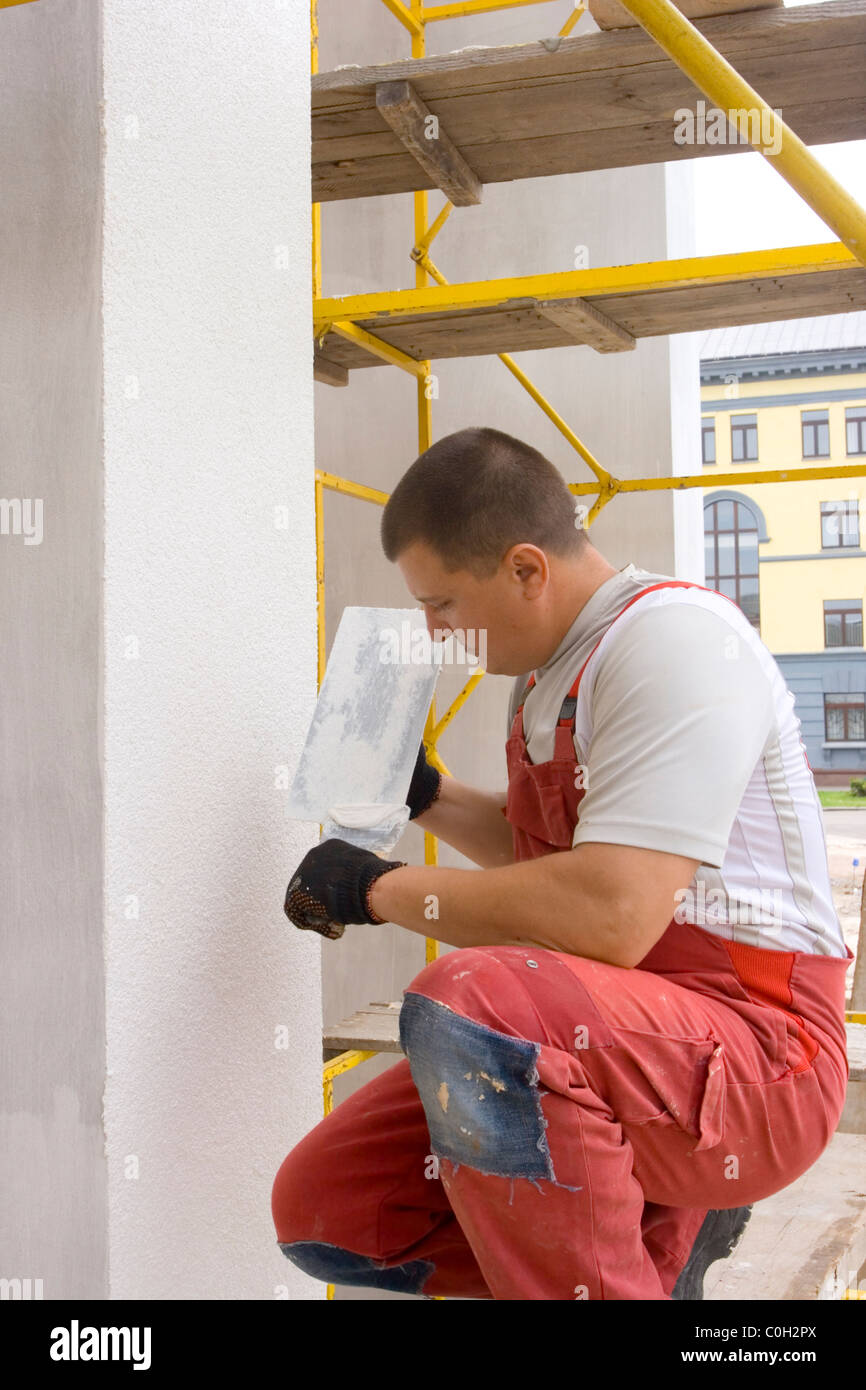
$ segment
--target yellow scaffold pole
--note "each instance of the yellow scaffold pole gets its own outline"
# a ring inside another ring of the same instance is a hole
[[[620,0],[624,7],[717,108],[729,114],[738,130],[777,170],[862,264],[866,265],[866,213],[824,167],[782,119],[737,72],[670,0]]]

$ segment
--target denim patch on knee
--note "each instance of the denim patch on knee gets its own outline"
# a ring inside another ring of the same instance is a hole
[[[453,1011],[421,994],[406,992],[399,1019],[400,1040],[427,1117],[433,1152],[457,1165],[464,1164],[494,1176],[555,1179],[545,1132],[546,1122],[541,1108],[536,1065],[540,1044],[502,1034]]]
[[[436,1266],[428,1260],[416,1260],[388,1268],[369,1257],[323,1242],[301,1241],[289,1243],[278,1242],[283,1254],[300,1269],[312,1277],[336,1284],[352,1286],[369,1286],[407,1294],[419,1294]]]

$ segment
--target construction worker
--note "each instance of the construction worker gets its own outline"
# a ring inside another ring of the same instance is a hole
[[[412,819],[466,855],[479,869],[406,865],[331,838],[308,852],[291,877],[284,910],[296,926],[338,936],[346,924],[391,922],[457,948],[428,965],[408,984],[399,1017],[403,1059],[342,1103],[288,1154],[273,1184],[272,1210],[279,1246],[293,1263],[317,1278],[424,1295],[496,1299],[658,1300],[700,1296],[705,1264],[728,1250],[752,1204],[789,1185],[816,1161],[836,1130],[846,1091],[845,972],[852,958],[833,908],[820,806],[789,694],[776,664],[739,607],[714,591],[628,566],[618,571],[593,547],[560,474],[537,450],[494,429],[473,428],[445,437],[421,455],[399,482],[382,514],[382,544],[435,631],[485,632],[488,671],[516,677],[508,722],[506,795],[485,793],[436,772],[421,751],[408,798]]]

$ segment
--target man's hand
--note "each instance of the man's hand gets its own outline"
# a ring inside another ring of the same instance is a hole
[[[422,740],[419,750],[413,775],[407,795],[406,802],[410,809],[409,819],[413,820],[427,811],[440,794],[442,774],[427,762],[426,750]]]
[[[395,868],[405,867],[405,861],[385,861],[374,853],[357,847],[339,838],[330,838],[310,850],[298,866],[289,884],[284,905],[284,912],[297,927],[316,931],[332,940],[342,936],[345,925],[353,923],[379,924],[385,920],[373,912],[368,901],[368,891],[377,878]]]
[[[513,837],[512,828],[503,815],[508,792],[496,793],[483,792],[450,776],[440,776],[426,761],[426,753],[422,743],[407,799],[410,809],[410,817],[421,829],[435,836],[481,867],[497,867],[514,861]]]

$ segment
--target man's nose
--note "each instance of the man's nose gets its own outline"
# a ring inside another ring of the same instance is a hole
[[[425,608],[425,615],[427,626],[428,634],[432,640],[437,640],[435,635],[438,631],[440,635],[438,640],[442,640],[441,634],[450,632],[452,627],[439,615],[429,608]]]

